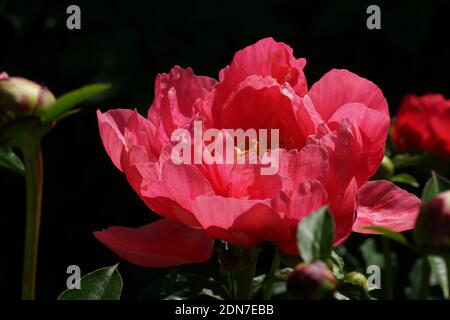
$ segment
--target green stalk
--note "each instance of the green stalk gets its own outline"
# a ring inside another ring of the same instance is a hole
[[[422,266],[421,271],[419,288],[418,292],[418,296],[414,298],[419,300],[423,300],[427,299],[429,292],[429,286],[431,270],[429,262],[426,256],[423,256],[421,262],[422,260]]]
[[[248,250],[249,258],[249,262],[244,266],[239,267],[235,274],[235,285],[237,286],[236,291],[236,298],[239,300],[251,300],[253,293],[253,280],[255,276],[256,270],[257,259],[259,252],[259,248],[255,248]]]
[[[274,255],[269,273],[267,274],[262,297],[263,300],[270,300],[272,296],[273,285],[274,283],[275,277],[275,273],[278,269],[280,265],[280,257],[277,249],[275,249]]]
[[[229,273],[230,286],[230,290],[232,297],[232,299],[237,299],[236,281],[233,273]]]
[[[443,257],[443,258],[445,262],[446,269],[447,275],[447,285],[449,296],[446,297],[447,300],[450,300],[450,254],[445,254]]]
[[[383,243],[384,267],[385,279],[385,284],[384,282],[385,290],[385,296],[387,300],[391,300],[394,298],[393,283],[393,269],[391,253],[389,240],[385,238],[382,239]]]
[[[26,220],[23,267],[22,288],[22,299],[27,300],[35,300],[36,279],[38,252],[39,236],[41,213],[43,182],[43,164],[39,138],[34,141],[34,137],[30,137],[30,141],[27,141],[21,145],[25,165],[26,193],[27,208],[26,211]]]

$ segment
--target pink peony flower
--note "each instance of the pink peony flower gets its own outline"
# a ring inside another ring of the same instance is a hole
[[[331,70],[308,90],[303,70],[306,60],[294,58],[292,48],[269,37],[236,53],[230,65],[220,71],[219,81],[203,76],[196,76],[190,68],[184,69],[176,66],[167,74],[158,75],[155,85],[155,98],[146,118],[131,110],[119,109],[98,114],[99,128],[104,146],[114,164],[124,173],[130,184],[148,206],[166,219],[138,228],[113,227],[94,233],[97,238],[124,259],[136,264],[149,267],[166,267],[179,264],[206,261],[212,256],[214,239],[221,239],[241,248],[249,248],[263,241],[271,241],[278,244],[283,252],[296,254],[296,226],[301,219],[325,204],[329,204],[336,224],[335,245],[342,243],[352,231],[367,232],[362,226],[375,224],[401,231],[412,228],[417,214],[419,199],[386,181],[366,182],[378,169],[384,154],[384,147],[389,127],[388,105],[381,91],[375,84],[346,70]],[[201,119],[204,128],[231,129],[279,129],[280,148],[269,152],[278,153],[280,166],[278,172],[272,175],[261,175],[259,169],[262,164],[174,164],[170,157],[172,146],[171,135],[176,128],[192,128],[193,121]]]

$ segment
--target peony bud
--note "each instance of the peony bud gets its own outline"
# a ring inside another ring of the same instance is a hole
[[[0,74],[0,124],[16,117],[27,116],[34,115],[38,109],[45,109],[52,105],[55,101],[55,97],[46,87],[24,78],[16,77],[9,77],[5,71]]]
[[[418,244],[439,249],[450,248],[450,190],[442,193],[423,205],[417,218],[414,233],[415,240]]]
[[[294,299],[307,300],[316,300],[330,298],[336,289],[337,280],[329,268],[321,261],[315,261],[308,264],[300,263],[289,276],[287,283],[287,290],[289,295]]]

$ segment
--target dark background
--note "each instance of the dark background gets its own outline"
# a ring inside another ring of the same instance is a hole
[[[11,75],[22,76],[45,84],[57,95],[91,82],[110,82],[114,87],[109,92],[84,104],[83,111],[59,124],[44,140],[45,182],[38,277],[38,299],[54,299],[65,288],[67,265],[78,264],[83,274],[103,266],[114,264],[119,259],[93,237],[92,232],[113,225],[138,226],[154,220],[157,216],[150,212],[128,185],[124,177],[113,165],[104,151],[99,137],[95,109],[136,108],[144,114],[152,102],[154,80],[157,73],[168,72],[173,65],[191,66],[196,73],[216,77],[219,70],[230,62],[234,52],[264,37],[271,36],[292,46],[296,57],[306,57],[308,62],[305,71],[310,86],[331,68],[345,68],[373,81],[382,89],[394,114],[404,93],[440,92],[449,97],[450,56],[449,41],[449,1],[271,1],[130,1],[74,1],[0,0],[0,71],[5,70]],[[20,298],[21,267],[25,202],[23,178],[0,168],[0,243],[1,247],[0,282],[0,297]],[[142,269],[122,261],[120,269],[125,279],[124,298],[136,297],[149,280],[163,275],[166,271]],[[67,30],[66,25],[66,7],[77,3],[81,9],[82,30]],[[381,30],[367,30],[366,25],[366,7],[377,3],[381,8]],[[357,245],[363,237],[353,235],[347,244],[351,247]]]

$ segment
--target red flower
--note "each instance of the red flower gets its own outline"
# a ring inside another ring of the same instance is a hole
[[[126,176],[130,184],[148,206],[166,219],[138,229],[115,227],[95,233],[96,237],[123,258],[138,265],[153,267],[164,267],[184,263],[205,261],[212,255],[214,239],[222,239],[242,249],[257,245],[260,241],[271,241],[277,243],[283,252],[296,253],[296,226],[301,219],[325,204],[329,204],[336,223],[335,245],[343,242],[353,230],[364,231],[361,226],[374,224],[388,226],[400,231],[412,228],[418,211],[418,199],[386,181],[365,183],[375,173],[384,155],[384,146],[389,128],[388,106],[380,89],[371,82],[345,70],[333,70],[325,75],[308,91],[304,74],[305,59],[295,59],[291,47],[267,38],[236,53],[230,65],[219,72],[219,82],[211,78],[194,75],[193,70],[175,67],[167,74],[158,75],[155,86],[155,99],[146,118],[131,110],[120,109],[98,114],[100,133],[106,150],[114,163]],[[279,169],[274,175],[261,175],[260,170],[263,164],[174,163],[171,158],[173,144],[170,137],[176,128],[192,129],[194,120],[201,120],[204,128],[231,129],[279,129],[280,147],[266,153],[279,156]]]
[[[410,150],[432,152],[446,155],[450,155],[450,100],[446,100],[441,94],[427,94],[420,97],[413,95],[407,95],[402,102],[396,119],[394,123],[393,141],[401,153]]]

